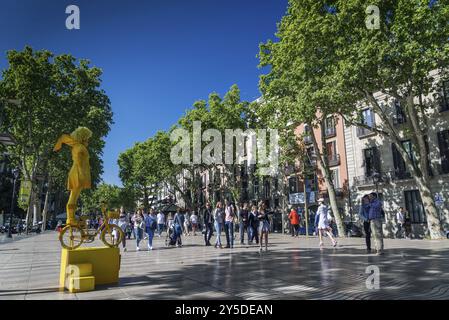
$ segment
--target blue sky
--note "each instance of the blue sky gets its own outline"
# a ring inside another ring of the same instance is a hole
[[[107,139],[104,154],[104,182],[119,184],[117,156],[136,142],[145,140],[159,130],[167,130],[197,99],[206,99],[210,91],[224,94],[234,82],[240,87],[243,99],[252,100],[259,96],[258,83],[259,74],[257,54],[259,44],[274,36],[276,25],[286,11],[288,0],[127,0],[0,0],[0,70],[7,68],[6,51],[10,49],[22,50],[26,44],[36,49],[48,49],[56,54],[69,53],[78,58],[89,58],[93,64],[103,69],[103,88],[111,99],[115,122]],[[65,29],[66,7],[71,4],[79,5],[81,15],[81,30],[69,30]]]

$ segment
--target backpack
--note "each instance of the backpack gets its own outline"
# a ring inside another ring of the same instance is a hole
[[[157,223],[155,219],[151,219],[150,226],[148,227],[152,230],[156,230],[157,228]]]

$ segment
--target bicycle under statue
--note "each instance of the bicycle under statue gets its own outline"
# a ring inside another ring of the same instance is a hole
[[[59,237],[60,242],[63,248],[72,250],[78,248],[84,243],[92,243],[97,235],[100,234],[100,240],[108,247],[114,248],[120,245],[124,239],[124,234],[120,227],[115,224],[109,223],[110,219],[119,219],[119,212],[113,211],[108,211],[105,205],[102,206],[103,224],[97,229],[90,229],[86,222],[86,218],[81,218],[77,224],[65,226],[61,231]]]

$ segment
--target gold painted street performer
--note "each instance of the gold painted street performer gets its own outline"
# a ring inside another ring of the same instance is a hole
[[[67,206],[67,218],[66,225],[76,226],[78,224],[75,217],[75,211],[76,213],[78,199],[82,190],[91,188],[91,175],[88,148],[87,150],[88,142],[92,135],[92,131],[85,127],[79,127],[69,135],[63,134],[58,140],[53,150],[57,152],[62,149],[62,144],[65,144],[71,147],[73,164],[68,176],[68,184],[67,188],[71,191]]]

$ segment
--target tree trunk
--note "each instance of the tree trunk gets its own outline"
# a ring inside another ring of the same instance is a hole
[[[411,125],[409,125],[410,130],[414,133],[418,146],[418,152],[419,162],[416,167],[411,160],[407,152],[404,148],[398,133],[395,129],[387,115],[383,111],[372,93],[364,93],[373,106],[375,111],[387,126],[386,128],[390,138],[394,143],[417,185],[426,214],[427,226],[431,239],[442,239],[444,235],[438,213],[430,187],[430,177],[427,166],[427,153],[424,136],[420,126],[419,117],[414,108],[413,97],[408,97],[404,100],[407,107],[407,115],[410,121]]]
[[[319,160],[329,197],[330,204],[335,220],[339,237],[346,237],[343,221],[338,209],[335,188],[330,172],[327,151],[326,147],[325,132],[323,123],[320,123],[321,137],[321,150],[318,146],[314,132],[312,127],[309,123],[309,127],[312,128],[311,135],[314,147]],[[325,119],[325,117],[322,118]]]
[[[49,199],[51,184],[51,180],[49,180],[48,183],[45,199],[43,212],[42,215],[42,232],[46,231],[47,217],[49,203]]]

